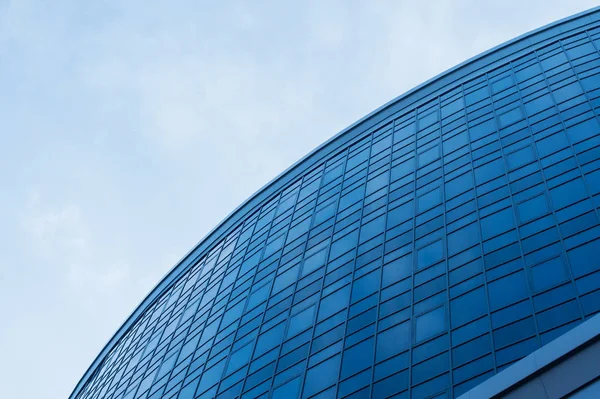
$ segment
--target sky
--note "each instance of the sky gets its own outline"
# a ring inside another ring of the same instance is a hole
[[[336,1],[158,1],[0,0],[0,323],[0,397],[66,399],[92,361],[131,312],[170,268],[215,226],[250,195],[318,145],[374,109],[428,79],[465,60],[518,35],[596,5],[594,0],[524,0]]]

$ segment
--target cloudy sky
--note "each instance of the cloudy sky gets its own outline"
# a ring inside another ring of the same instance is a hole
[[[0,0],[0,321],[0,398],[66,398],[103,346],[138,303],[179,258],[242,201],[306,153],[354,121],[403,92],[474,55],[539,26],[594,6],[594,0],[414,1],[156,1]]]

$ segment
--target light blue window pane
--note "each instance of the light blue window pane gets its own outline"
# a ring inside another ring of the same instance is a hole
[[[424,247],[418,250],[417,255],[417,268],[422,269],[427,267],[435,263],[443,258],[443,241],[437,241]]]
[[[287,337],[291,337],[311,326],[314,319],[315,309],[314,305],[310,307],[291,317],[287,333]]]
[[[420,154],[419,155],[419,167],[426,165],[435,160],[439,158],[439,148],[440,147],[436,146],[432,148],[427,150]]]
[[[337,355],[319,364],[319,365],[308,370],[306,374],[303,394],[303,398],[307,398],[320,391],[336,383],[338,379],[341,355]]]
[[[427,339],[445,330],[446,326],[445,308],[441,307],[423,315],[417,317],[416,320],[415,337],[417,342]]]

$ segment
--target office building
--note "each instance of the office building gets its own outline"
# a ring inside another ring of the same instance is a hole
[[[137,308],[96,359],[73,392],[71,399],[242,398],[443,398],[492,396],[537,397],[530,392],[545,392],[551,398],[556,387],[575,398],[600,388],[592,383],[599,373],[596,338],[600,330],[600,276],[600,9],[593,9],[524,35],[461,64],[388,103],[324,143],[246,201],[183,258]],[[553,389],[561,375],[566,379]]]

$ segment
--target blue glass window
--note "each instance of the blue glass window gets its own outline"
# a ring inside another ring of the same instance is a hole
[[[416,318],[415,337],[417,342],[425,340],[445,330],[446,326],[446,313],[444,308],[440,307]]]
[[[476,103],[484,99],[489,97],[488,88],[484,87],[477,90],[473,91],[468,94],[465,95],[465,101],[467,105],[468,106]]]
[[[216,384],[220,380],[226,361],[222,360],[215,365],[208,369],[203,372],[197,391],[198,392],[204,392]]]
[[[376,398],[390,397],[390,395],[400,392],[408,388],[408,372],[404,371],[393,375],[374,384],[373,389],[373,397]]]
[[[372,379],[371,370],[366,370],[344,381],[340,382],[338,392],[338,397],[347,397],[346,395],[354,392],[353,396],[360,397],[369,393],[369,385]],[[367,387],[359,391],[359,389],[365,387]]]
[[[518,215],[520,223],[525,223],[529,221],[537,218],[549,212],[548,203],[545,194],[542,194],[523,202],[517,206]]]
[[[384,232],[385,228],[385,224],[386,220],[384,216],[381,216],[365,224],[361,227],[359,243],[362,243]]]
[[[435,263],[443,258],[443,245],[442,241],[437,241],[422,248],[417,251],[417,268],[422,269],[427,267]]]
[[[376,359],[379,361],[389,358],[398,354],[403,351],[408,349],[411,341],[410,322],[405,322],[389,329],[378,334],[376,348]]]
[[[539,97],[529,102],[524,104],[525,110],[527,114],[532,115],[549,108],[554,106],[554,102],[550,94],[546,94]]]
[[[556,89],[553,91],[554,97],[557,103],[560,103],[576,96],[583,94],[581,87],[578,82],[575,82]]]
[[[413,205],[413,201],[410,201],[400,206],[390,210],[388,213],[388,229],[392,227],[396,226],[402,222],[406,221],[408,219],[413,217],[414,213]]]
[[[343,354],[342,368],[342,372],[341,374],[342,378],[352,375],[370,365],[373,360],[374,339],[370,338],[354,346],[345,350]]]
[[[454,348],[452,352],[452,358],[455,366],[459,366],[482,356],[483,355],[492,351],[491,339],[489,334],[486,334],[463,345]]]
[[[287,337],[291,337],[311,326],[314,319],[315,309],[314,305],[306,309],[291,317],[290,320],[287,333]]]
[[[253,348],[253,344],[248,344],[235,352],[231,356],[227,367],[226,374],[229,374],[237,370],[242,366],[248,363],[252,354]]]
[[[532,147],[528,146],[512,153],[506,156],[506,162],[509,169],[515,169],[525,165],[535,160],[535,156]]]
[[[587,174],[585,177],[586,182],[589,188],[592,195],[596,195],[596,194],[600,193],[600,170]]]
[[[574,249],[568,252],[568,257],[570,262],[574,277],[580,277],[586,274],[600,269],[600,257],[597,255],[600,254],[600,240],[595,240]]]
[[[336,241],[332,243],[330,251],[330,255],[329,259],[334,259],[356,247],[357,243],[358,235],[358,230],[354,230],[354,231],[348,234]]]
[[[464,131],[450,138],[443,143],[443,150],[444,154],[448,154],[462,147],[466,146],[469,142],[469,137],[466,131]]]
[[[528,293],[527,285],[524,272],[520,271],[494,281],[488,284],[490,307],[492,311],[519,301],[527,297]]]
[[[428,164],[433,161],[439,158],[439,147],[435,146],[421,153],[418,158],[419,160],[419,167],[421,167]]]
[[[568,277],[563,259],[560,257],[551,259],[535,266],[531,267],[531,272],[533,289],[537,292],[547,289],[557,284],[565,281]]]
[[[326,248],[313,255],[306,259],[305,258],[304,264],[302,270],[302,275],[306,275],[319,268],[324,265],[327,259],[328,252],[328,248]]]
[[[580,142],[600,133],[600,125],[595,117],[567,128],[567,133],[572,143],[576,143]]]
[[[442,193],[440,188],[437,188],[422,195],[418,200],[418,212],[422,212],[432,207],[441,203],[442,197]]]
[[[282,399],[297,398],[300,392],[301,386],[301,378],[297,377],[274,390],[272,395],[272,399]]]
[[[303,398],[307,398],[315,394],[336,383],[338,378],[340,363],[340,355],[337,355],[308,370],[306,374],[303,394]]]
[[[397,282],[404,278],[409,276],[412,273],[413,267],[412,253],[407,255],[402,257],[395,260],[390,263],[383,266],[382,279],[382,286],[387,286]]]
[[[353,286],[351,299],[353,303],[368,296],[374,293],[379,289],[380,279],[380,273],[378,269],[362,277],[355,280]]]
[[[183,387],[181,391],[179,393],[178,399],[193,399],[199,380],[198,378],[191,383]]]
[[[451,324],[453,328],[467,323],[487,313],[487,302],[485,298],[485,290],[481,287],[455,299],[450,302],[450,312]]]
[[[323,320],[328,317],[336,313],[341,310],[347,306],[350,294],[350,286],[346,286],[345,288],[341,289],[334,293],[322,299],[319,310],[318,317],[319,320]]]
[[[496,131],[496,124],[494,119],[490,119],[475,126],[469,128],[470,136],[472,141],[475,141],[488,135]]]
[[[550,195],[555,208],[555,209],[559,209],[576,202],[588,196],[582,179],[578,178],[550,190]]]
[[[492,83],[491,86],[493,92],[496,93],[500,92],[510,87],[514,84],[513,81],[512,75],[510,75],[502,78]]]
[[[457,178],[446,183],[445,188],[445,194],[447,199],[452,198],[464,192],[473,187],[473,178],[471,173],[467,173]]]
[[[254,356],[257,357],[278,345],[281,342],[285,328],[285,323],[281,323],[273,328],[261,334],[258,339],[257,342]]]
[[[463,102],[462,97],[458,99],[453,101],[449,103],[448,103],[441,107],[441,118],[445,118],[455,113],[463,108]]]
[[[445,388],[449,385],[449,373],[445,373],[413,388],[412,392],[414,398],[423,398],[428,397],[433,394],[438,392]],[[440,366],[436,369],[443,369],[444,360],[448,360],[443,357],[435,360],[439,362],[436,366]],[[424,370],[427,371],[426,367]]]
[[[469,225],[452,233],[448,234],[448,251],[450,256],[460,252],[478,243],[479,239],[479,227],[475,222]]]
[[[368,196],[371,194],[384,187],[389,183],[389,173],[385,172],[372,179],[367,182],[366,191],[365,195]]]
[[[485,182],[493,179],[503,174],[504,174],[504,161],[500,158],[481,166],[474,170],[476,183],[479,185]]]
[[[489,216],[485,218],[481,219],[482,236],[484,240],[490,238],[508,230],[514,227],[514,221],[511,207],[503,210]]]
[[[549,155],[569,146],[569,143],[566,134],[563,132],[559,132],[541,140],[536,143],[538,151],[539,156],[542,157]]]
[[[524,115],[522,109],[521,110],[520,106],[498,116],[499,123],[500,127],[505,127],[510,125],[522,119],[523,119]]]

